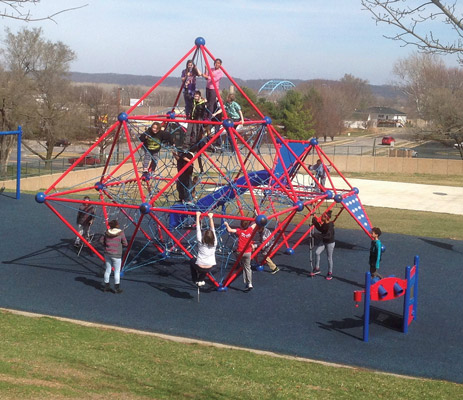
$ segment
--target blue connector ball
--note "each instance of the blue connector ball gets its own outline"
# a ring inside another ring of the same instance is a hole
[[[326,190],[328,191],[324,192],[324,195],[328,196],[327,197],[327,199],[332,199],[333,197],[333,192],[331,190]]]
[[[266,216],[264,215],[258,215],[255,220],[256,224],[260,227],[264,227],[267,224],[268,220]]]
[[[268,125],[272,124],[272,119],[270,117],[266,116],[265,115],[264,120],[265,124]]]
[[[292,248],[287,248],[286,250],[286,254],[291,255],[295,254],[294,253],[294,249]]]
[[[39,203],[43,203],[45,201],[46,197],[45,193],[41,192],[38,192],[35,197],[36,202]]]
[[[318,145],[318,140],[316,138],[312,138],[310,141],[310,143],[313,147],[314,146]]]
[[[124,112],[123,112],[119,114],[118,117],[117,116],[119,122],[123,122],[128,120],[128,115]]]
[[[230,128],[234,126],[234,122],[233,120],[228,118],[228,119],[223,120],[223,126],[226,128]]]
[[[205,44],[206,43],[204,38],[203,37],[199,37],[195,39],[195,45],[198,46],[202,46],[200,45],[204,46]]]
[[[297,207],[297,211],[299,212],[304,210],[304,203],[302,201],[298,201],[293,205]]]
[[[337,204],[338,203],[342,202],[343,198],[342,199],[342,195],[338,194],[334,196],[334,200]]]
[[[381,253],[384,253],[386,250],[386,248],[383,244],[381,247]]]
[[[359,193],[359,189],[356,187],[354,187],[353,190],[354,193],[357,194]]]
[[[104,190],[106,186],[102,183],[100,182],[96,182],[94,186],[94,187],[96,191],[100,191]]]
[[[149,203],[142,203],[139,207],[139,209],[142,214],[146,214],[150,213],[151,207]]]
[[[168,118],[173,119],[175,119],[176,114],[174,113],[176,112],[172,111],[167,113]]]

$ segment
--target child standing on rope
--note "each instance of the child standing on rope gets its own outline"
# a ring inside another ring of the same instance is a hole
[[[106,292],[110,291],[110,277],[112,268],[114,268],[114,277],[115,287],[114,292],[118,294],[122,292],[120,285],[120,274],[122,259],[122,246],[126,247],[128,244],[124,233],[121,229],[117,220],[111,220],[109,223],[109,228],[101,238],[100,243],[104,245],[105,270],[104,277],[104,284],[103,291]]]
[[[186,68],[182,72],[181,77],[183,84],[183,89],[185,104],[185,114],[188,120],[191,116],[191,113],[193,105],[193,100],[194,94],[196,90],[196,77],[201,75],[198,69],[194,64],[192,60],[188,60],[186,64]]]
[[[202,235],[200,218],[201,212],[197,211],[196,214],[196,229],[198,245],[198,251],[196,260],[192,259],[190,266],[192,279],[198,287],[204,286],[205,282],[204,280],[207,274],[216,264],[216,260],[215,255],[217,243],[213,218],[213,213],[208,213],[209,223],[209,228]]]
[[[161,148],[162,136],[161,128],[161,124],[155,121],[139,138],[142,143],[143,141],[144,148],[143,169],[143,173],[148,173],[150,166],[151,172],[155,171],[159,157],[159,152]]]
[[[310,277],[320,273],[320,263],[321,253],[326,249],[327,254],[328,266],[328,272],[326,276],[327,281],[332,279],[333,265],[333,253],[335,245],[335,239],[334,222],[330,220],[332,215],[332,211],[330,210],[322,214],[321,223],[317,220],[317,218],[313,216],[312,223],[315,227],[321,234],[321,240],[318,244],[315,251],[316,257],[316,263],[315,267],[310,274]]]
[[[215,91],[214,82],[218,91],[219,89],[220,81],[225,75],[221,68],[222,64],[222,60],[218,58],[214,62],[214,67],[210,71],[210,76],[206,70],[202,75],[207,81],[206,84],[206,94],[208,114],[208,119],[210,120],[212,115],[215,111],[216,104],[217,100],[217,95]]]
[[[377,277],[381,279],[383,278],[378,272],[380,266],[382,246],[381,242],[379,239],[379,237],[382,233],[381,229],[377,227],[373,227],[371,231],[371,235],[373,239],[371,243],[370,250],[369,260],[370,272],[372,278]]]
[[[187,127],[187,132],[186,130],[183,146],[184,150],[189,150],[194,146],[202,139],[203,133],[203,124],[190,122]],[[201,97],[201,93],[198,89],[194,94],[192,106],[191,116],[191,120],[196,121],[202,121],[205,119],[206,101],[205,99]]]
[[[230,227],[227,221],[224,222],[225,227],[229,233],[236,233],[238,236],[238,243],[236,252],[239,256],[244,250],[241,260],[241,264],[243,268],[243,274],[244,282],[246,286],[246,291],[249,291],[253,289],[252,281],[251,258],[252,253],[254,245],[250,239],[254,229],[257,223],[252,223],[251,226],[249,221],[243,220],[241,222],[241,228],[234,229]]]

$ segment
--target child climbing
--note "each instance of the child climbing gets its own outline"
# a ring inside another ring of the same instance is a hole
[[[192,280],[199,287],[204,286],[205,282],[204,280],[207,274],[216,264],[216,260],[215,255],[217,243],[213,218],[213,213],[208,213],[209,223],[209,229],[205,230],[203,235],[201,228],[201,222],[200,220],[201,212],[197,211],[196,214],[196,230],[198,245],[197,259],[193,259],[190,265]]]
[[[280,270],[268,255],[267,253],[271,248],[273,245],[274,239],[270,239],[261,250],[265,255],[266,253],[265,261],[271,270],[271,274],[275,274]],[[267,240],[271,235],[271,231],[266,227],[260,227],[258,228],[257,237],[257,246],[259,246]]]
[[[250,222],[246,220],[241,220],[241,227],[236,229],[230,227],[227,221],[223,222],[228,232],[237,234],[238,238],[238,243],[236,251],[237,254],[241,254],[244,250],[241,260],[241,265],[243,268],[243,275],[245,286],[245,290],[249,291],[253,289],[252,281],[251,258],[252,253],[254,245],[250,239],[252,235],[254,229],[256,225],[254,222],[250,226]]]
[[[321,237],[316,248],[315,255],[316,253],[316,263],[315,267],[310,274],[310,277],[320,273],[320,263],[321,253],[326,249],[327,254],[328,268],[328,272],[326,276],[327,281],[332,279],[333,265],[333,253],[335,245],[335,237],[334,222],[331,221],[332,211],[330,210],[322,214],[321,224],[316,217],[313,217],[312,222],[316,229],[321,233]]]

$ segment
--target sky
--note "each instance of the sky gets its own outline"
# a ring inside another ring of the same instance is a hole
[[[43,0],[36,5],[28,6],[34,17],[46,16],[63,9],[87,5],[82,8],[57,15],[53,20],[27,23],[6,18],[1,20],[2,26],[16,32],[23,27],[41,27],[45,38],[54,42],[61,41],[76,53],[77,58],[71,65],[71,71],[90,73],[112,73],[162,76],[193,48],[196,37],[203,37],[207,48],[214,56],[223,59],[223,66],[232,77],[243,79],[326,79],[337,80],[349,73],[372,84],[390,84],[393,80],[392,68],[395,62],[410,55],[416,50],[412,47],[401,47],[399,43],[387,39],[382,35],[392,35],[396,30],[383,24],[377,25],[368,11],[362,10],[360,0],[177,0],[170,1],[146,0]],[[454,59],[443,59],[450,66],[458,65]],[[179,75],[184,63],[173,73]],[[4,30],[0,30],[1,41],[5,36]]]

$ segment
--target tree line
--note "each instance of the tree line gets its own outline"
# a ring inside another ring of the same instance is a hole
[[[98,137],[115,120],[124,103],[128,105],[128,96],[139,99],[146,90],[141,87],[108,88],[101,85],[74,85],[69,78],[70,65],[75,58],[75,53],[64,43],[47,40],[39,28],[23,28],[15,34],[6,29],[4,45],[0,50],[0,131],[15,130],[21,125],[26,139],[36,139],[43,148],[43,152],[30,150],[45,161],[53,160],[63,152],[64,148],[57,150],[54,145],[61,138],[85,140]],[[265,115],[269,116],[285,136],[296,139],[333,138],[344,131],[344,121],[350,117],[354,111],[378,104],[366,80],[347,74],[336,82],[317,81],[303,82],[279,98],[258,97],[254,90],[243,88],[246,94]],[[416,53],[405,59],[397,61],[394,67],[397,85],[407,96],[407,113],[425,121],[425,128],[420,131],[438,139],[452,138],[457,144],[463,142],[463,72],[461,68],[448,68],[436,54]],[[0,136],[0,174],[5,175],[8,160],[16,140],[15,136]],[[152,105],[171,107],[175,100],[175,94],[166,90],[159,90],[155,97],[148,100]],[[249,118],[258,118],[254,111],[238,93],[237,101],[241,103],[245,116]]]

